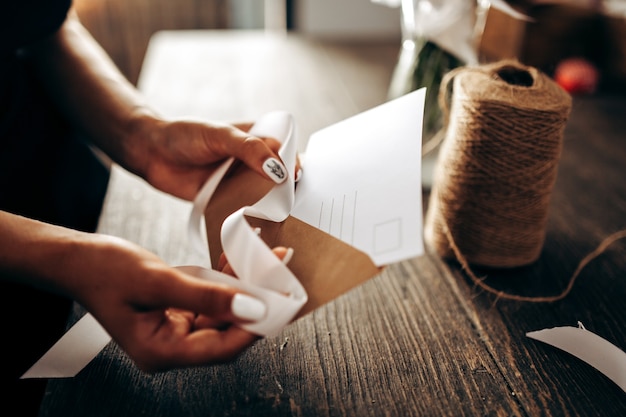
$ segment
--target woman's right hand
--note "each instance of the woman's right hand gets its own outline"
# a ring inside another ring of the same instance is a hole
[[[83,259],[85,270],[93,270],[82,278],[78,297],[119,345],[142,370],[150,372],[183,367],[214,364],[232,360],[260,337],[242,329],[238,324],[258,321],[265,316],[267,306],[261,301],[234,288],[193,277],[169,266],[151,252],[121,239],[100,236],[105,242],[99,243],[99,248]],[[274,253],[286,263],[293,250],[282,247],[273,248]],[[223,256],[217,268],[226,274],[235,275]]]
[[[231,287],[195,278],[165,264],[160,258],[138,246],[118,238],[95,235],[92,250],[84,251],[76,261],[79,265],[74,270],[75,281],[70,285],[76,298],[100,323],[140,369],[151,372],[183,367],[213,364],[231,360],[256,341],[259,337],[240,328],[237,324],[259,320],[265,315],[266,307],[261,301]]]
[[[235,288],[194,277],[168,265],[154,254],[135,244],[120,238],[99,234],[86,233],[44,223],[0,211],[0,270],[19,272],[8,276],[19,276],[20,282],[68,296],[86,308],[142,371],[152,372],[176,368],[212,364],[232,360],[260,337],[242,329],[241,324],[258,321],[264,317],[267,308],[263,302]],[[223,257],[219,267],[224,273],[232,274],[231,268]],[[275,248],[274,253],[282,259],[291,252],[284,248]]]

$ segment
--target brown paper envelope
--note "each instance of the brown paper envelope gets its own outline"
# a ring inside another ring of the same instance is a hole
[[[280,223],[249,217],[247,219],[252,227],[261,227],[261,237],[269,247],[282,246],[294,248],[294,254],[288,266],[304,287],[308,295],[308,300],[298,314],[297,318],[336,298],[352,288],[377,275],[382,269],[374,264],[367,254],[324,232],[289,215],[286,220]],[[236,163],[226,174],[217,188],[205,210],[205,220],[212,265],[217,265],[222,250],[220,236],[221,224],[230,214],[242,207],[253,205],[269,191],[274,183],[261,177],[240,163]]]

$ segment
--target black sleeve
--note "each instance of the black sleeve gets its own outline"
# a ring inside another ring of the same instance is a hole
[[[71,6],[72,0],[1,0],[0,5],[0,52],[6,54],[16,50],[55,32],[63,23]]]

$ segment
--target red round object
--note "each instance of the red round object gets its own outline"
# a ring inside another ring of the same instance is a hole
[[[590,94],[595,92],[597,88],[600,76],[598,69],[590,62],[583,58],[570,58],[560,62],[557,66],[554,76],[555,81],[563,88],[571,94]]]

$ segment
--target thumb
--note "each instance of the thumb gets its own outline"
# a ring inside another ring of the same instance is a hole
[[[274,139],[263,139],[253,136],[247,135],[244,139],[237,144],[236,148],[232,150],[232,155],[241,160],[249,167],[264,177],[269,179],[278,184],[284,182],[287,178],[288,172],[283,163],[270,145],[277,149],[280,147],[280,143]]]

